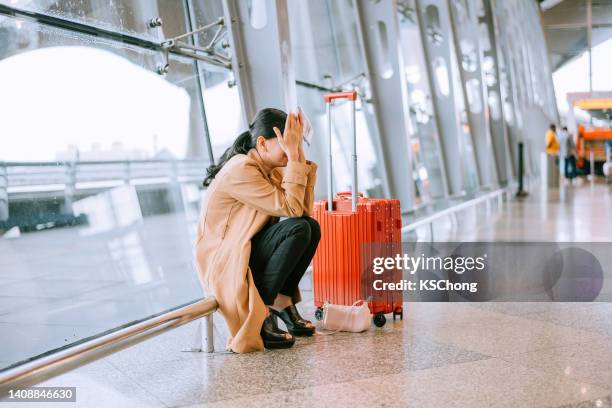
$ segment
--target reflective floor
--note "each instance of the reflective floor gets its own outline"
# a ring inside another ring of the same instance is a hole
[[[24,234],[18,237],[0,237],[0,368],[22,361],[50,350],[58,348],[167,310],[202,297],[202,291],[192,264],[192,241],[191,232],[195,233],[195,227],[190,224],[183,213],[147,217],[126,226],[113,228],[101,233],[87,234],[87,227],[63,228]]]
[[[46,382],[40,385],[76,386],[78,406],[241,406],[402,406],[470,406],[612,407],[612,303],[543,303],[406,303],[404,321],[388,321],[386,327],[357,334],[318,335],[299,340],[293,349],[241,355],[218,352],[213,354],[180,352],[184,348],[192,346],[198,326],[195,322]],[[534,191],[526,199],[466,212],[453,221],[436,226],[436,239],[468,240],[472,239],[584,241],[612,241],[612,191],[610,185],[584,185],[564,192],[561,198],[558,191],[545,194]],[[305,299],[300,305],[305,315],[312,317],[313,310],[309,283],[306,279],[301,283]],[[216,348],[222,351],[226,335],[222,322],[216,318]]]

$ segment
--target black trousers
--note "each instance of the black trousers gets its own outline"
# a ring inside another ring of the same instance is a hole
[[[249,265],[253,275],[254,282],[265,305],[272,305],[278,293],[288,296],[293,296],[298,287],[298,285],[313,257],[320,239],[320,228],[318,222],[310,217],[301,217],[289,218],[274,224],[268,224],[251,239],[251,251]]]
[[[574,155],[569,155],[565,157],[565,177],[568,179],[573,179],[576,175],[576,159]]]

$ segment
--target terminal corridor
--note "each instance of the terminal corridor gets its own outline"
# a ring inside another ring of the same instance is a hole
[[[251,355],[239,355],[218,351],[212,354],[183,352],[196,337],[198,326],[195,322],[48,381],[46,385],[79,385],[83,405],[184,407],[207,406],[398,406],[491,406],[612,407],[612,366],[606,356],[612,353],[612,306],[607,302],[612,296],[612,287],[603,290],[604,302],[582,303],[557,302],[405,303],[404,320],[389,321],[383,329],[374,327],[363,333],[339,333],[299,339],[294,349]],[[534,194],[520,201],[513,199],[489,210],[483,205],[457,214],[458,226],[453,228],[447,220],[440,220],[439,234],[448,233],[449,239],[489,240],[519,237],[524,240],[606,240],[611,230],[612,195],[607,185],[569,187],[563,202],[557,195]],[[314,310],[306,284],[303,288],[305,300],[299,305],[306,317],[313,318]],[[222,323],[216,319],[215,332],[216,350],[223,350],[225,336]],[[487,222],[478,222],[486,215]]]

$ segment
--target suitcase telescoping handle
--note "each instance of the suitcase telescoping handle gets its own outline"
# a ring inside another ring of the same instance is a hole
[[[332,163],[332,133],[331,110],[331,105],[335,99],[348,99],[352,101],[351,108],[352,145],[352,192],[351,196],[352,200],[352,211],[357,212],[357,193],[358,189],[357,172],[357,159],[356,136],[356,127],[355,108],[357,96],[357,91],[353,91],[332,93],[324,95],[324,100],[326,105],[328,132],[328,151],[329,155],[328,164],[328,211],[333,211]]]

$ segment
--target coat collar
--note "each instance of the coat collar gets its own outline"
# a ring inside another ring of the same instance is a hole
[[[265,175],[269,180],[270,176],[266,170],[266,169],[260,156],[255,148],[251,148],[247,153],[248,158],[249,157],[256,162],[259,167],[264,175]]]

